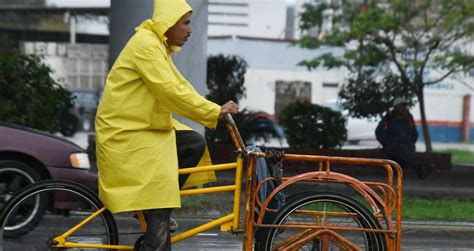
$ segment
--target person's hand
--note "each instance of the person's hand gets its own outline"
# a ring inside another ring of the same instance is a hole
[[[227,113],[236,114],[238,111],[238,105],[232,101],[228,101],[228,102],[221,106],[221,108],[219,116],[219,120],[224,120]]]

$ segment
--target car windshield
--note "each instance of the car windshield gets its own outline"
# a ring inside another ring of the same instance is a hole
[[[97,92],[89,91],[91,92],[85,91],[73,91],[73,95],[75,96],[75,100],[74,101],[75,103],[85,107],[93,107],[97,106],[98,102],[98,97],[96,93]]]

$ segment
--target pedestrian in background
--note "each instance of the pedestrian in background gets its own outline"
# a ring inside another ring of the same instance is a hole
[[[406,99],[402,97],[397,97],[393,103],[393,109],[385,114],[385,115],[378,125],[375,132],[377,139],[382,146],[382,151],[386,154],[388,158],[397,162],[404,168],[412,168],[416,170],[417,176],[418,178],[423,179],[430,175],[431,169],[428,165],[424,165],[417,159],[416,152],[416,148],[415,144],[418,138],[418,134],[412,114],[408,111],[408,103]]]

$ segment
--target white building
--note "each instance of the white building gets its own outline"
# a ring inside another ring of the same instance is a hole
[[[52,77],[60,83],[66,88],[72,90],[78,89],[97,90],[102,90],[108,69],[107,63],[108,57],[108,45],[96,44],[75,44],[65,43],[43,42],[22,42],[20,50],[25,54],[43,55],[45,62],[53,69],[53,73]]]
[[[281,106],[291,101],[290,98],[303,99],[316,103],[322,103],[327,100],[337,98],[338,92],[347,72],[343,68],[330,70],[319,68],[309,72],[305,67],[297,66],[300,61],[313,58],[327,51],[302,49],[291,45],[290,41],[282,40],[228,36],[226,37],[209,37],[208,42],[208,55],[215,55],[219,54],[230,55],[237,55],[245,59],[249,65],[245,77],[245,84],[247,95],[240,103],[242,107],[265,112],[269,114],[277,114]]]
[[[303,99],[319,104],[336,99],[341,86],[347,74],[346,70],[342,68],[329,70],[322,68],[318,68],[311,71],[296,65],[304,59],[311,59],[321,54],[331,51],[335,53],[342,53],[342,49],[336,49],[322,48],[318,50],[309,50],[292,46],[290,41],[258,38],[226,36],[228,37],[210,37],[208,41],[208,55],[222,54],[227,55],[237,55],[243,57],[248,63],[248,68],[245,77],[245,84],[247,96],[241,100],[240,107],[258,111],[262,111],[276,116],[284,105],[296,99]],[[452,142],[461,141],[463,137],[463,131],[467,129],[470,141],[474,139],[474,132],[473,123],[469,123],[474,119],[474,109],[471,109],[473,103],[470,99],[474,94],[473,86],[474,78],[468,74],[462,74],[457,78],[449,78],[437,84],[425,88],[425,109],[433,141]],[[418,104],[411,109],[418,126],[420,125],[420,114]],[[434,78],[443,73],[434,72],[426,73]]]
[[[285,0],[209,0],[208,7],[208,32],[209,36],[219,36],[234,35],[270,38],[284,38],[286,25],[286,4]]]

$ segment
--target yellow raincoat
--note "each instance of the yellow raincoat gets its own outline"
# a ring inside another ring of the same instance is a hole
[[[145,20],[138,28],[117,59],[107,77],[102,99],[98,109],[96,120],[96,139],[99,174],[99,197],[107,208],[114,213],[126,211],[160,208],[176,208],[181,206],[178,182],[178,163],[175,136],[175,130],[192,130],[172,118],[173,113],[186,117],[210,128],[216,128],[220,106],[203,98],[179,72],[172,62],[171,52],[176,52],[180,48],[167,46],[165,32],[185,14],[191,11],[191,7],[183,0],[155,0],[155,8],[152,20]],[[193,174],[188,178],[185,186],[197,185],[216,180],[213,172]],[[207,150],[199,164],[210,165],[210,158]]]

